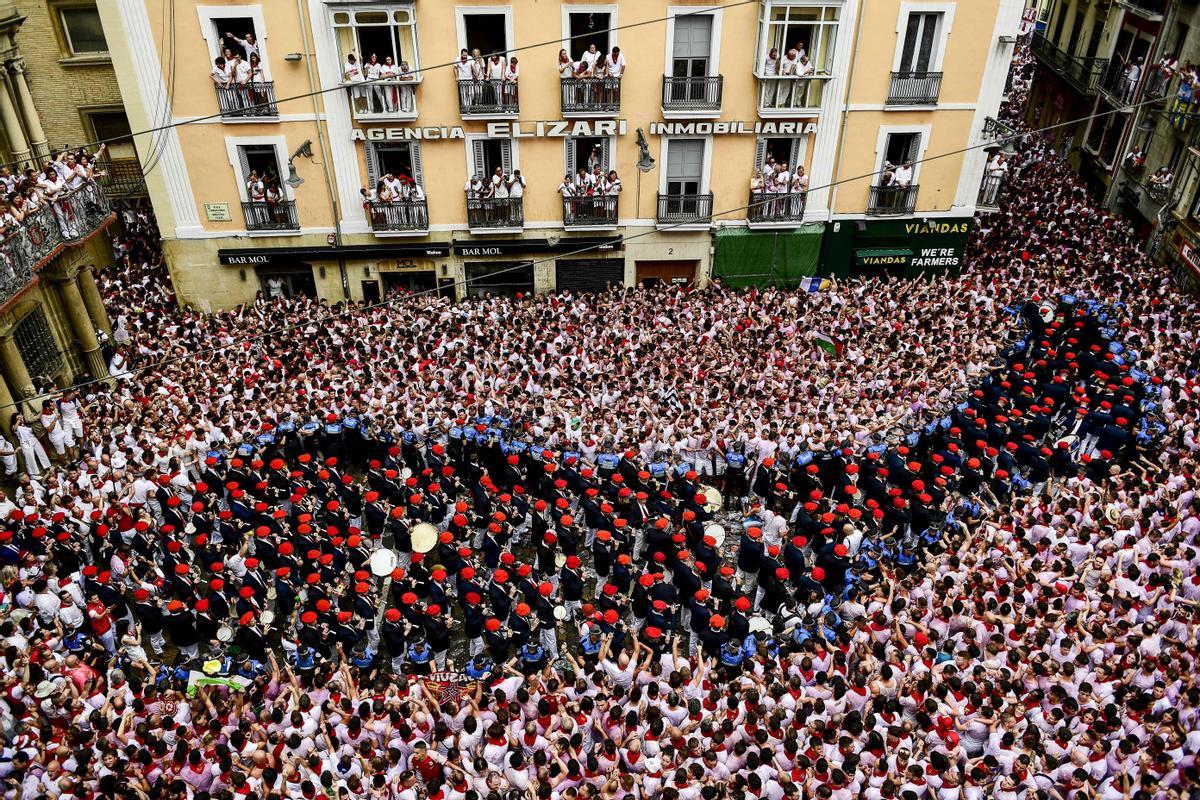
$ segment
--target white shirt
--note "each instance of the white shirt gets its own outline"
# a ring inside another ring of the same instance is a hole
[[[519,198],[523,197],[523,191],[526,184],[525,179],[521,176],[513,176],[511,184],[508,188],[509,196],[515,198]]]
[[[470,59],[463,61],[460,56],[460,61],[454,63],[457,80],[470,80],[475,77],[474,70],[474,62]]]
[[[614,62],[611,53],[605,58],[605,62],[608,75],[613,78],[621,78],[626,68],[626,60],[623,54],[619,54]]]

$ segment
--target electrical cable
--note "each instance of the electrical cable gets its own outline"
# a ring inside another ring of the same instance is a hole
[[[355,305],[351,308],[308,319],[303,322],[263,331],[218,345],[159,360],[128,371],[128,375],[137,375],[183,361],[203,358],[234,347],[356,314],[362,312],[437,293],[451,286],[465,286],[472,282],[471,278],[465,277],[450,284],[384,299],[376,303]],[[976,150],[989,148],[1117,113],[1121,113],[1136,106],[1128,106],[1006,136],[917,160],[911,163],[916,165],[951,157]],[[596,250],[600,245],[592,244],[581,248],[534,261],[500,269],[488,274],[488,278],[554,261],[559,258],[581,255]],[[611,247],[664,231],[695,224],[689,220],[655,227],[655,229],[620,237],[615,242],[605,243],[605,247]],[[882,169],[809,188],[810,192],[871,178],[884,173]],[[770,198],[712,213],[713,218],[742,212],[774,202],[777,198]],[[63,390],[31,396],[24,401],[0,404],[0,410],[20,407],[20,402],[37,402],[52,398]],[[107,384],[112,378],[93,378],[71,385],[73,391],[98,384]],[[1137,104],[1142,105],[1162,101],[1158,99]]]

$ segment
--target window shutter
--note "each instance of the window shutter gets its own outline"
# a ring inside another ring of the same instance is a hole
[[[797,166],[802,166],[806,155],[807,141],[807,137],[797,137],[792,140],[792,145],[790,153],[789,169],[794,173]]]
[[[756,141],[754,163],[752,172],[760,170],[764,168],[766,155],[767,143],[767,139],[759,137]]]
[[[512,144],[511,140],[501,140],[501,156],[502,168],[505,174],[511,175],[513,171]]]
[[[572,137],[568,137],[564,139],[564,153],[565,173],[574,178],[577,171],[576,158],[576,140]]]
[[[475,175],[472,177],[477,177],[484,179],[488,178],[487,173],[485,154],[485,143],[481,140],[477,140],[472,142],[473,157],[475,169]]]
[[[374,142],[366,142],[364,153],[368,177],[370,184],[370,189],[374,190],[381,176],[376,149],[377,144]]]
[[[237,151],[239,162],[241,184],[244,184],[248,178],[250,173],[250,168],[247,149],[246,146],[238,146]]]
[[[413,172],[412,176],[418,185],[424,188],[423,173],[423,169],[420,144],[415,142],[410,142],[408,146],[410,150],[410,155]]]
[[[915,133],[911,135],[909,151],[907,160],[909,164],[914,164],[919,157],[921,142],[921,134]]]
[[[605,137],[600,140],[601,146],[601,156],[602,170],[606,175],[612,167],[611,147],[612,143],[611,137]]]

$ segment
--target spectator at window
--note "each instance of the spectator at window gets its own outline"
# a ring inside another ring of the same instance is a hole
[[[363,66],[363,72],[366,82],[370,84],[369,93],[368,112],[377,113],[387,110],[387,92],[389,87],[384,86],[380,81],[383,76],[383,65],[379,61],[376,53],[371,53],[367,61]]]
[[[247,61],[253,56],[261,58],[261,53],[255,36],[253,32],[247,32],[244,38],[240,38],[233,34],[226,32],[223,42],[233,42],[240,46],[244,51],[244,57]]]
[[[401,83],[398,88],[399,110],[403,112],[410,112],[415,108],[414,91],[412,84],[417,77],[407,61],[402,60],[397,70],[397,80]]]
[[[509,59],[507,64],[503,71],[503,90],[506,104],[515,107],[518,103],[519,60],[515,55]]]

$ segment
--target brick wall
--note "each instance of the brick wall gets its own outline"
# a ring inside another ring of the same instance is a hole
[[[59,63],[62,55],[51,16],[52,10],[44,0],[17,0],[16,5],[20,14],[26,17],[15,38],[27,65],[27,76],[49,145],[53,148],[90,142],[92,138],[79,107],[118,106],[123,105],[114,71],[109,63],[80,65]]]

